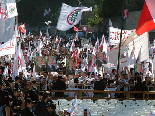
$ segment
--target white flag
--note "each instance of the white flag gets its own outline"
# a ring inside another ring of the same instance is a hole
[[[75,100],[74,101],[71,109],[67,111],[69,112],[71,116],[75,115],[76,106],[77,102],[77,96],[75,96]]]
[[[14,74],[14,76],[18,76],[20,71],[21,73],[22,71],[22,70],[26,69],[26,65],[25,62],[21,48],[20,42],[19,44],[16,55],[15,60],[14,64],[15,62],[13,70]]]
[[[9,3],[5,4],[7,5],[8,14],[8,18],[10,18],[18,15],[16,5],[16,3]]]
[[[5,76],[9,75],[8,74],[8,66],[5,66],[5,68],[3,74]]]
[[[73,7],[68,5],[64,3],[63,2],[61,9],[60,15],[58,20],[57,27],[58,30],[65,31],[71,28],[75,25],[81,20],[81,16],[83,11],[92,11],[92,6],[91,8],[83,7]]]

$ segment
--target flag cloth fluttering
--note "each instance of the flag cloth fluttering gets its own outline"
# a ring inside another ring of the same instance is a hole
[[[109,19],[109,26],[107,26],[107,33],[109,33],[109,27],[113,27],[112,24],[112,22],[110,18]]]
[[[13,70],[14,74],[14,77],[19,75],[19,72],[22,72],[22,70],[26,69],[26,66],[23,54],[22,52],[20,42],[16,53],[15,61],[13,62],[15,62]]]
[[[72,27],[74,27],[74,31],[79,31],[79,29],[74,26]]]
[[[2,14],[3,19],[6,19],[8,16],[7,8],[6,10],[3,9],[2,8],[0,13]]]
[[[125,9],[123,14],[125,15],[123,16],[125,20],[126,19],[128,18],[128,11],[129,10]]]
[[[75,115],[76,106],[77,102],[77,95],[75,95],[75,99],[73,103],[72,108],[67,111],[68,113],[69,111],[70,115],[71,116]]]
[[[19,26],[19,28],[21,33],[26,33],[26,30],[25,23]]]
[[[57,36],[56,39],[56,43],[60,42],[59,41]]]
[[[101,49],[103,53],[104,51],[106,55],[107,53],[107,49],[108,51],[107,47],[107,43],[106,43],[104,35],[103,34],[101,43],[99,47],[99,52]]]
[[[73,39],[70,49],[70,52],[73,52],[74,50],[75,44]]]
[[[58,30],[65,31],[71,28],[75,25],[81,20],[81,16],[83,11],[92,11],[92,8],[82,7],[73,7],[68,5],[64,3],[63,3],[61,8],[60,15],[58,20],[57,27]]]
[[[51,11],[50,8],[49,8],[48,12],[45,8],[44,16],[46,16],[48,13],[49,15]]]
[[[9,3],[5,4],[7,5],[8,14],[8,18],[10,18],[18,15],[16,5],[16,3]]]
[[[88,27],[87,26],[83,28],[83,30],[85,33],[89,33]]]
[[[155,27],[155,0],[145,0],[142,11],[141,10],[141,14],[139,20],[138,25],[136,29],[136,32],[138,36],[143,34],[144,33],[154,29]]]

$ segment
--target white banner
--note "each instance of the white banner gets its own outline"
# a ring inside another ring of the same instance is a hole
[[[117,45],[120,41],[120,37],[121,29],[116,28],[112,27],[109,27],[109,45]],[[122,30],[122,41],[130,35],[134,30]]]
[[[16,3],[9,3],[5,4],[7,5],[8,14],[8,18],[10,18],[18,15],[16,5]]]
[[[0,56],[2,56],[10,54],[15,54],[16,38],[13,39],[0,46]]]
[[[82,7],[73,7],[68,5],[64,3],[63,2],[61,9],[60,15],[58,20],[57,27],[58,30],[65,31],[71,28],[75,25],[81,20],[81,16],[83,11],[92,11],[92,8]]]
[[[149,45],[148,47],[149,43],[148,45],[149,36],[148,32],[144,33],[143,35],[139,36],[136,35],[135,30],[128,38],[124,39],[124,40],[121,45],[120,56],[120,62],[122,67],[125,66],[126,66],[126,60],[127,60],[126,56],[124,56],[126,53],[126,49],[127,45],[129,49],[128,51],[129,55],[130,55],[132,51],[132,56],[131,54],[130,61],[131,59],[130,65],[134,63],[134,54],[137,59],[139,52],[141,47],[141,59],[140,57],[141,61],[139,62],[141,62],[148,59],[149,57]],[[117,65],[118,57],[119,48],[118,45],[111,50],[113,51],[108,52],[109,58],[109,62],[114,64]]]

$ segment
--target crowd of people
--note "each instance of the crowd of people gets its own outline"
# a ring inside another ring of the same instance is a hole
[[[127,67],[124,67],[120,74],[117,74],[116,68],[110,69],[106,69],[103,64],[107,64],[107,60],[105,52],[98,48],[96,41],[96,39],[92,39],[91,44],[87,43],[83,43],[83,38],[78,38],[58,37],[54,36],[49,39],[45,38],[40,38],[36,36],[32,37],[27,36],[27,37],[20,40],[21,46],[22,51],[24,56],[24,61],[26,65],[25,71],[20,72],[15,77],[13,73],[15,69],[13,68],[14,62],[14,57],[7,55],[1,57],[0,68],[0,115],[9,116],[13,115],[14,116],[56,116],[59,114],[55,111],[56,105],[52,101],[52,97],[67,97],[67,95],[62,92],[49,93],[49,90],[65,90],[69,88],[77,88],[82,89],[81,85],[83,86],[88,85],[92,86],[86,86],[87,89],[91,88],[95,90],[104,90],[109,87],[117,87],[117,90],[128,91],[130,86],[130,91],[134,90],[139,91],[146,91],[148,90],[147,86],[150,85],[155,85],[154,84],[150,75],[147,75],[143,81],[143,74],[140,72],[134,72],[133,68],[128,69]],[[94,93],[94,97],[106,97],[106,95],[101,93]],[[139,93],[131,96],[134,97],[143,97]],[[115,97],[125,97],[121,94],[115,94]],[[65,111],[63,115],[69,115],[69,112]],[[154,95],[150,96],[154,98]],[[59,42],[56,41],[58,38]]]

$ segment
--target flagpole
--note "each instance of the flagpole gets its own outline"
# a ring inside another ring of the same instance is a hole
[[[16,17],[16,23],[18,29],[18,14]],[[17,6],[17,0],[16,1],[16,8]]]
[[[123,21],[124,19],[122,14],[122,20],[121,31],[120,36],[119,49],[118,57],[117,68],[117,74],[119,74],[120,62],[120,50],[122,37],[123,24]],[[125,0],[124,1],[124,6],[123,11],[125,8]],[[124,15],[124,10],[123,13]]]
[[[55,30],[55,34],[56,36],[57,29]]]

